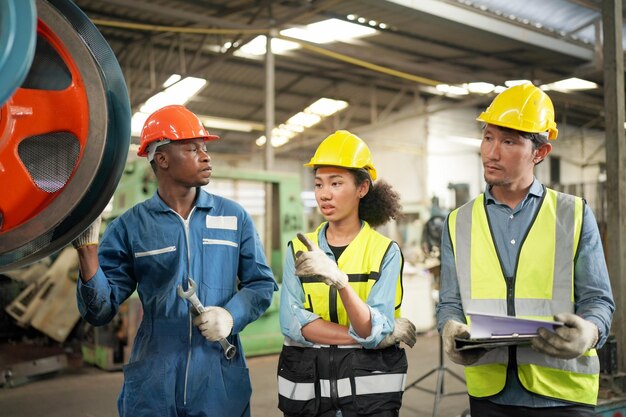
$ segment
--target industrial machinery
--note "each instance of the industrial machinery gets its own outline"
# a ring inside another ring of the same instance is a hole
[[[127,90],[120,67],[110,47],[86,15],[70,0],[8,0],[0,3],[0,272],[15,269],[32,263],[62,249],[97,217],[109,201],[122,173],[130,141],[130,107]]]
[[[87,227],[102,211],[112,196],[123,170],[130,142],[130,105],[125,82],[119,65],[110,47],[86,15],[70,0],[5,0],[0,3],[0,272],[14,271],[56,254]],[[75,302],[75,280],[68,279],[68,270],[76,271],[76,252],[72,250],[55,256],[55,263],[31,282],[5,309],[20,326],[32,326],[59,343],[65,340],[79,318]],[[0,385],[14,386],[26,382],[32,377],[53,372],[66,366],[65,354],[59,346],[54,353],[37,346],[4,353],[0,365]]]

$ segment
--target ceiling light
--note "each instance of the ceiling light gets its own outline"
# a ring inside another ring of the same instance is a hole
[[[208,83],[206,79],[191,77],[182,78],[179,74],[172,74],[163,85],[165,89],[150,97],[140,108],[139,112],[134,113],[131,120],[131,135],[139,136],[145,122],[149,115],[155,111],[165,106],[169,105],[178,104],[182,105],[188,102],[190,98],[194,96],[205,87]]]
[[[176,104],[185,104],[189,99],[195,95],[207,84],[207,80],[201,78],[191,77],[187,77],[170,85],[160,92],[151,97],[141,106],[140,111],[149,114],[167,105]]]
[[[280,125],[272,130],[272,146],[277,147],[282,146],[298,134],[302,132],[306,129],[318,123],[324,118],[328,117],[346,108],[349,104],[345,101],[322,97],[300,112],[289,118],[285,123]],[[261,136],[256,141],[257,146],[263,146],[267,141],[265,136]]]
[[[275,147],[279,147],[285,144],[289,141],[289,138],[284,136],[272,136],[272,146]]]
[[[583,90],[594,89],[598,87],[596,83],[575,77],[562,80],[542,86],[542,89],[547,90],[554,90],[563,92]]]
[[[507,87],[499,85],[494,88],[494,92],[498,94],[506,90],[507,88]]]
[[[281,136],[272,136],[272,147],[279,147],[289,142],[289,138]],[[256,145],[260,147],[266,144],[267,140],[265,136],[261,136],[255,141]]]
[[[301,27],[294,27],[280,31],[281,34],[287,36],[319,44],[329,43],[339,41],[346,41],[372,35],[378,32],[375,29],[333,18],[314,23]]]
[[[281,129],[289,130],[296,133],[300,133],[304,131],[305,130],[304,126],[297,125],[291,124],[280,124],[279,127]]]
[[[300,112],[287,120],[287,124],[290,124],[302,126],[306,128],[310,127],[316,124],[321,121],[321,116],[314,114]]]
[[[205,127],[210,128],[224,130],[247,132],[258,131],[264,131],[264,124],[255,122],[242,120],[218,117],[199,115],[200,120]]]
[[[455,95],[465,95],[469,94],[469,91],[465,88],[458,86],[451,85],[445,84],[439,84],[436,86],[436,90],[446,94]]]
[[[288,129],[286,129],[280,126],[273,129],[272,130],[272,138],[277,137],[286,137],[284,138],[290,139],[295,136],[298,133],[292,130]]]
[[[266,52],[266,45],[267,41],[265,35],[259,35],[236,51],[235,54],[238,55],[244,54],[255,56],[264,55]],[[298,43],[276,38],[272,38],[271,44],[272,52],[275,53],[280,53],[299,48]]]
[[[333,34],[336,40],[342,40],[344,41],[373,35],[377,33],[375,29],[333,18],[307,25],[307,29],[317,33],[324,33],[329,32]]]
[[[280,34],[286,36],[314,43],[321,44],[341,41],[345,42],[362,37],[372,35],[377,33],[376,29],[349,22],[340,19],[332,18],[302,26],[288,28],[280,31]],[[246,57],[264,55],[266,52],[266,37],[263,35],[259,35],[243,46],[236,51],[234,55]],[[301,47],[297,43],[282,39],[276,38],[272,38],[272,53],[280,54]],[[367,22],[366,18],[358,17],[359,22],[363,23]],[[358,18],[354,15],[348,15],[350,21]]]
[[[326,98],[320,98],[315,102],[305,109],[305,113],[311,113],[319,115],[325,117],[327,117],[347,107],[348,103],[345,101]]]
[[[469,91],[463,87],[457,86],[451,85],[453,86],[449,86],[448,93],[448,94],[457,95],[465,95],[469,94]]]
[[[493,91],[495,87],[493,84],[485,82],[471,82],[473,83],[464,84],[464,87],[467,88],[470,93],[483,94],[487,94]]]
[[[505,81],[505,85],[506,87],[510,87],[518,85],[531,83],[531,81],[523,79],[519,79],[521,80],[509,80]]]

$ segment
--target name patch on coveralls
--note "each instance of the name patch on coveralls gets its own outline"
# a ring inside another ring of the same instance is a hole
[[[216,216],[206,215],[206,228],[214,229],[237,230],[237,216]]]

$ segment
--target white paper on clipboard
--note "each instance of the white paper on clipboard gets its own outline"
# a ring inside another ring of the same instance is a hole
[[[508,316],[501,316],[467,312],[470,319],[470,339],[456,338],[456,349],[461,350],[481,348],[490,348],[514,345],[522,345],[529,344],[532,339],[538,335],[538,329],[542,327],[552,331],[561,326],[564,326],[562,322],[527,319]]]

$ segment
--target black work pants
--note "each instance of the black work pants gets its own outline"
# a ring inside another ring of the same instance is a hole
[[[470,407],[471,417],[595,417],[594,407],[588,406],[577,405],[558,407],[551,407],[537,408],[517,406],[511,406],[496,404],[486,400],[478,400],[470,397]]]
[[[388,411],[383,411],[372,414],[354,414],[352,413],[348,414],[343,411],[343,417],[398,417],[399,413],[399,410],[386,410]],[[335,410],[319,415],[319,417],[335,417],[337,412],[338,411]]]

